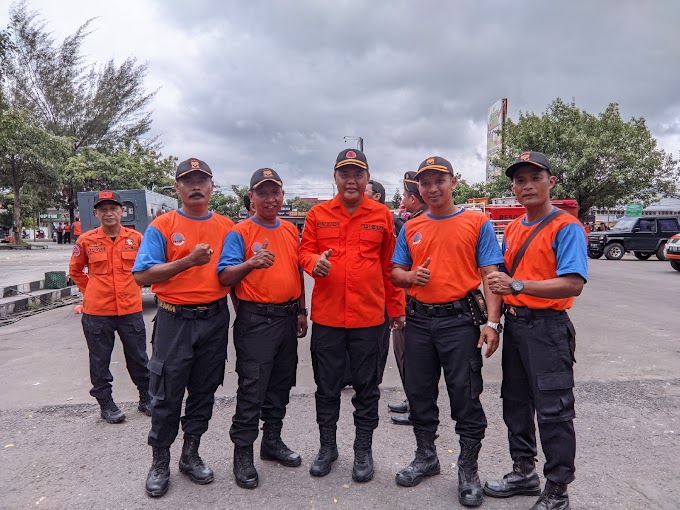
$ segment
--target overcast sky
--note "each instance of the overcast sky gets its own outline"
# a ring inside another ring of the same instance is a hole
[[[483,181],[485,173],[487,109],[500,98],[508,97],[510,118],[516,119],[520,111],[542,113],[554,98],[575,99],[578,107],[599,114],[611,102],[618,102],[625,120],[643,115],[661,148],[679,158],[680,146],[680,0],[575,0],[563,3],[544,0],[414,0],[408,1],[356,0],[242,1],[118,0],[114,2],[94,2],[90,0],[30,0],[29,9],[38,10],[59,42],[89,18],[98,16],[84,47],[88,61],[102,63],[112,58],[119,64],[129,55],[149,63],[147,90],[159,89],[153,103],[152,135],[159,135],[166,155],[202,158],[211,165],[218,185],[246,185],[253,171],[266,165],[279,171],[288,195],[329,197],[336,154],[346,146],[343,136],[363,136],[372,178],[383,182],[391,198],[405,170],[414,170],[423,159],[436,154],[448,158],[468,182]],[[8,2],[3,2],[0,23],[7,25]]]

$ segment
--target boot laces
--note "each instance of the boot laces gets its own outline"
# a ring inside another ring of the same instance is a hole
[[[239,462],[243,468],[253,467],[253,460],[252,455],[250,455],[248,451],[244,449],[240,449],[237,451],[237,455]]]

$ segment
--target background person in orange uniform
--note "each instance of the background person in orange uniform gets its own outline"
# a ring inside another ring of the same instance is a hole
[[[458,501],[465,506],[479,506],[483,500],[483,493],[478,474],[478,457],[487,422],[479,397],[482,391],[482,360],[481,347],[486,343],[486,358],[494,353],[499,343],[501,300],[489,291],[487,277],[503,260],[493,228],[485,215],[456,206],[451,198],[457,182],[450,161],[436,155],[423,161],[415,175],[421,195],[429,207],[429,212],[406,222],[399,235],[393,258],[392,279],[395,285],[408,289],[405,355],[405,387],[417,444],[415,459],[395,476],[397,484],[410,487],[419,484],[424,477],[439,474],[440,468],[434,444],[439,421],[439,410],[437,405],[438,383],[443,369],[451,410],[461,450],[458,460]],[[483,282],[486,295],[489,321],[481,328],[475,321],[469,304],[468,293],[478,288]]]
[[[152,356],[148,363],[151,372],[150,393],[153,398],[152,423],[147,441],[153,450],[153,462],[146,481],[146,491],[149,496],[158,497],[166,493],[169,485],[170,447],[177,435],[181,418],[184,442],[178,468],[197,484],[206,484],[214,481],[213,471],[205,465],[198,453],[201,436],[207,431],[213,408],[215,391],[223,381],[227,352],[229,313],[226,297],[230,289],[220,284],[217,271],[218,256],[213,257],[214,249],[222,249],[227,234],[234,225],[231,220],[207,209],[213,188],[212,171],[204,161],[191,158],[179,164],[176,173],[175,188],[182,202],[182,208],[159,216],[148,227],[133,270],[136,281],[141,285],[151,285],[159,306],[155,320]],[[186,390],[185,416],[181,416],[183,398]]]
[[[234,287],[238,302],[233,338],[237,357],[236,368],[239,378],[236,407],[229,435],[234,444],[234,474],[237,485],[244,488],[255,488],[258,484],[258,475],[253,463],[253,444],[258,435],[258,420],[263,420],[263,434],[260,451],[260,459],[277,461],[285,466],[294,467],[301,465],[301,456],[287,447],[280,437],[291,389],[296,379],[298,339],[307,334],[307,311],[305,307],[304,280],[298,264],[298,233],[296,225],[278,218],[284,199],[283,183],[278,173],[269,168],[261,168],[252,175],[248,194],[256,214],[234,227],[227,237],[218,268],[221,284]]]
[[[566,510],[570,508],[567,487],[574,479],[576,444],[574,424],[574,377],[575,329],[567,314],[576,296],[580,295],[587,278],[587,239],[578,220],[569,214],[561,214],[553,219],[532,239],[512,276],[500,271],[489,275],[491,291],[502,296],[506,306],[504,342],[502,353],[503,379],[501,393],[503,400],[503,416],[508,429],[510,455],[513,460],[513,470],[501,479],[487,481],[484,488],[486,494],[493,497],[540,494],[540,481],[535,469],[537,451],[534,420],[536,416],[546,462],[544,466],[545,488],[532,510]],[[550,162],[543,153],[529,151],[521,154],[505,172],[512,180],[512,189],[517,199],[526,208],[526,214],[512,222],[505,230],[503,246],[506,268],[513,268],[519,249],[544,219],[560,212],[550,203],[550,190],[556,185],[556,177],[552,175]]]
[[[313,476],[324,476],[330,472],[332,462],[338,458],[336,431],[340,408],[340,397],[346,360],[349,353],[353,387],[356,393],[352,400],[356,430],[352,478],[357,482],[366,482],[373,478],[372,440],[373,430],[378,426],[378,367],[381,337],[385,320],[385,306],[391,319],[392,327],[401,327],[404,319],[404,293],[391,284],[389,277],[394,240],[392,215],[386,207],[365,196],[365,188],[370,177],[366,157],[359,150],[345,149],[337,156],[334,173],[338,193],[332,200],[312,207],[307,216],[300,247],[300,266],[315,279],[311,309],[312,328],[311,351],[316,386],[316,411],[321,447],[309,470]]]
[[[101,405],[101,417],[109,423],[118,423],[124,420],[125,416],[112,399],[112,385],[113,377],[109,369],[111,356],[117,331],[123,346],[128,371],[139,392],[140,398],[138,409],[150,416],[148,357],[146,351],[146,332],[142,314],[141,290],[131,272],[143,235],[121,225],[122,203],[118,193],[111,191],[100,191],[95,198],[94,213],[102,225],[80,237],[75,243],[69,266],[69,274],[83,294],[83,315],[81,320],[89,352],[90,376],[93,387],[89,392]],[[86,266],[89,273],[83,272]]]
[[[74,244],[78,239],[79,237],[82,233],[82,224],[78,216],[76,219],[72,225],[72,232]]]
[[[68,222],[64,224],[63,231],[63,238],[64,244],[70,244],[71,242],[71,227],[69,223]]]

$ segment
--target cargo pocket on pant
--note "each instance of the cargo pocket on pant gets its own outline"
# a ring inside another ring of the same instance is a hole
[[[537,374],[537,378],[538,392],[536,405],[537,417],[539,423],[561,422],[570,420],[574,418],[574,401],[573,388],[574,384],[573,373],[567,372],[551,373]]]
[[[164,361],[158,359],[152,356],[147,365],[147,367],[151,373],[150,377],[149,390],[150,395],[155,399],[160,400],[165,400],[164,367]]]
[[[479,397],[483,390],[483,380],[481,371],[482,367],[482,359],[474,359],[470,361],[470,398],[475,399]]]
[[[260,386],[260,365],[254,362],[242,361],[236,360],[236,370],[239,376],[238,389],[238,397],[248,402],[255,403],[259,402]]]

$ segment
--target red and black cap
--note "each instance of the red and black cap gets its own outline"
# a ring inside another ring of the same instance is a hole
[[[104,202],[111,202],[115,203],[120,206],[123,206],[120,195],[117,192],[109,190],[102,190],[95,195],[94,204],[94,208],[97,208],[97,206]]]
[[[420,175],[425,171],[432,170],[450,174],[452,176],[454,176],[453,168],[450,162],[444,158],[437,156],[426,158],[419,166],[418,170],[415,174],[415,179],[418,180]]]
[[[257,188],[261,184],[267,181],[270,181],[282,186],[282,181],[280,177],[277,172],[270,168],[262,168],[255,171],[251,178],[250,183],[250,190]]]
[[[351,165],[356,166],[362,169],[368,170],[368,165],[366,157],[362,151],[355,149],[345,149],[339,153],[336,162],[334,169],[336,170],[341,167]]]
[[[518,156],[514,163],[507,168],[505,173],[511,180],[515,172],[521,167],[525,165],[533,165],[542,169],[547,170],[551,175],[551,166],[549,160],[543,153],[532,151],[525,151]]]
[[[176,173],[175,179],[178,179],[192,172],[197,171],[204,173],[211,177],[213,176],[212,172],[208,164],[203,161],[196,158],[189,158],[178,165]]]
[[[404,174],[403,184],[404,186],[404,191],[408,191],[408,192],[416,194],[420,194],[418,186],[418,181],[415,179],[416,173],[415,171],[409,171]]]

